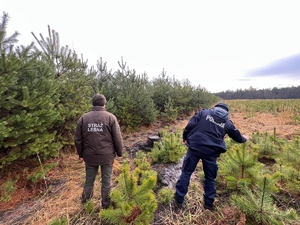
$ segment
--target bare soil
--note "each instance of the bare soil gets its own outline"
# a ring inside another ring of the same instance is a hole
[[[14,224],[48,224],[56,218],[67,216],[67,220],[70,221],[70,217],[80,216],[83,210],[80,200],[84,178],[84,166],[83,162],[79,160],[73,147],[69,151],[56,158],[48,161],[58,162],[57,166],[48,172],[44,180],[34,184],[26,179],[26,174],[32,171],[32,162],[14,164],[14,166],[8,167],[0,171],[0,184],[17,177],[21,177],[14,186],[16,189],[11,196],[11,200],[7,202],[0,201],[0,224],[7,225]],[[266,132],[273,134],[275,127],[277,136],[290,139],[295,135],[300,134],[299,125],[295,124],[291,121],[291,115],[285,112],[282,112],[275,116],[267,113],[257,113],[255,116],[249,117],[244,113],[235,113],[231,114],[231,119],[235,125],[242,133],[251,137],[252,133],[257,132],[262,133]],[[134,144],[141,141],[147,141],[148,137],[159,133],[161,129],[168,127],[169,131],[181,130],[185,127],[188,121],[189,117],[183,117],[172,123],[159,122],[147,127],[142,127],[139,131],[128,133],[123,133],[124,147],[129,148]],[[215,215],[206,212],[204,221],[200,224],[245,224],[245,216],[234,211],[235,209],[224,207],[221,212],[224,218],[235,220],[234,222],[230,223],[215,222]],[[158,218],[165,217],[169,219],[171,215],[165,215],[167,211],[160,206],[157,213]],[[91,217],[90,221],[86,220],[82,223],[75,224],[102,224],[99,220]],[[175,213],[173,221],[157,222],[152,224],[176,224],[174,221],[181,219]],[[123,159],[117,159],[114,165],[114,174],[117,175],[119,166]],[[190,198],[197,198],[200,196],[190,196]],[[196,211],[198,206],[194,206]],[[238,220],[234,217],[238,215]],[[38,162],[34,158],[33,161]],[[162,221],[157,219],[154,221]],[[219,199],[220,203],[223,200]],[[97,204],[96,207],[101,207]]]

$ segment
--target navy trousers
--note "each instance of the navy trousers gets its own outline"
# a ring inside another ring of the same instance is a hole
[[[182,204],[185,196],[188,191],[190,180],[192,174],[195,170],[199,160],[202,160],[203,169],[204,173],[204,183],[203,181],[204,189],[204,203],[208,206],[212,206],[213,204],[216,193],[215,182],[218,170],[217,159],[215,156],[209,156],[198,151],[189,148],[185,156],[182,167],[182,171],[179,179],[176,184],[176,190],[175,197],[178,202]]]

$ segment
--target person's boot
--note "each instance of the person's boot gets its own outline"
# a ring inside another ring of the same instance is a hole
[[[204,206],[204,210],[205,209],[212,211],[215,209],[214,206],[215,205],[208,205],[204,203],[203,208]]]
[[[110,203],[110,198],[109,198],[107,199],[105,200],[107,201],[102,201],[102,208],[104,209],[108,209],[110,205],[111,201]]]
[[[86,189],[85,187],[82,193],[81,202],[83,206],[87,201],[91,199],[93,195],[93,187],[91,188],[87,187],[89,188],[86,187]]]
[[[109,195],[110,193],[110,188],[108,189],[102,188],[101,191],[101,197],[102,201],[101,199],[102,208],[104,209],[108,209],[111,203],[111,200]]]
[[[182,203],[179,203],[176,198],[175,195],[173,201],[174,209],[175,213],[179,213],[179,212],[182,208]]]

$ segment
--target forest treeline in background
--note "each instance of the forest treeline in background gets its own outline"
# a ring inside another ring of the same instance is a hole
[[[236,99],[299,99],[300,97],[300,86],[294,87],[293,85],[292,87],[288,87],[278,88],[276,87],[268,89],[256,89],[252,87],[245,89],[229,90],[221,92],[215,93],[215,95],[223,99],[229,100]]]

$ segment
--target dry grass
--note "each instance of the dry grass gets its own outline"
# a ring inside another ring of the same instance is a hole
[[[36,201],[30,201],[21,204],[16,213],[12,213],[5,222],[8,224],[18,224],[22,221],[20,224],[46,224],[54,218],[60,218],[61,216],[72,215],[80,210],[80,202],[81,188],[84,177],[83,163],[73,154],[66,154],[59,162],[59,166],[49,172],[46,178],[46,183],[49,183],[47,191]],[[39,191],[41,193],[46,190],[44,185],[44,188]],[[8,210],[9,212],[14,210]]]
[[[234,123],[237,128],[244,134],[250,135],[257,132],[262,133],[267,132],[273,135],[274,127],[276,130],[277,136],[285,138],[290,139],[296,134],[300,134],[300,129],[299,125],[293,122],[291,118],[293,116],[292,112],[281,112],[276,115],[268,113],[264,113],[256,112],[252,117],[247,117],[245,113],[235,113],[231,114],[231,119]]]
[[[22,203],[14,209],[8,209],[4,215],[6,219],[0,222],[7,224],[41,225],[50,223],[57,219],[65,217],[70,225],[72,223],[73,217],[80,217],[82,214],[86,216],[85,211],[81,203],[81,195],[85,177],[84,164],[75,153],[70,153],[64,155],[62,160],[56,168],[49,172],[46,179],[49,184],[48,189],[39,199]],[[98,179],[95,183],[95,192],[100,194],[100,179],[98,175]],[[96,207],[100,208],[99,201],[100,196],[96,194],[92,201],[97,202]],[[115,176],[120,165],[118,161],[115,161],[114,166],[114,174]],[[85,222],[91,218],[87,217],[84,221]],[[17,191],[15,195],[19,192]]]
[[[164,224],[169,225],[189,225],[193,224],[202,225],[218,225],[225,224],[223,225],[237,224],[241,225],[245,224],[245,214],[241,213],[235,208],[230,206],[226,206],[227,203],[216,200],[215,205],[216,209],[213,211],[205,210],[203,207],[203,191],[202,186],[199,182],[199,179],[196,178],[191,182],[189,190],[187,194],[182,208],[178,211],[175,209],[172,203],[168,205],[160,205],[159,209],[157,210],[155,219],[151,225],[160,225]]]

